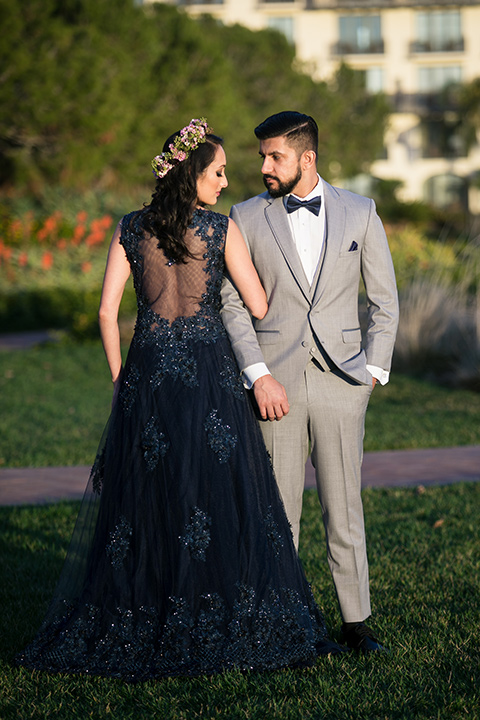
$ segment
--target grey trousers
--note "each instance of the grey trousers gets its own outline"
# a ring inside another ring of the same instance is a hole
[[[371,387],[357,384],[334,370],[321,367],[312,359],[306,367],[301,391],[291,405],[289,414],[278,422],[260,421],[267,449],[271,456],[277,481],[297,547],[304,489],[305,469],[310,443],[312,463],[315,469],[317,489],[326,534],[327,556],[337,595],[343,622],[363,621],[371,614],[367,555],[361,489],[361,466],[363,454],[364,423]]]

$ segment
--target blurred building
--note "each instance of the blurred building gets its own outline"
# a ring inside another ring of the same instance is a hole
[[[367,89],[373,92],[385,92],[391,100],[393,108],[383,156],[371,165],[371,176],[387,180],[400,180],[404,184],[397,196],[403,201],[423,200],[441,207],[460,206],[480,215],[480,190],[474,186],[480,176],[480,144],[468,149],[457,131],[459,113],[442,91],[453,83],[467,83],[480,76],[480,0],[460,0],[454,3],[443,0],[198,0],[163,0],[186,10],[194,17],[207,13],[227,24],[240,23],[252,29],[274,28],[282,32],[295,47],[297,56],[316,80],[328,80],[342,60],[364,75]],[[371,177],[359,177],[348,183],[351,188],[368,194]]]

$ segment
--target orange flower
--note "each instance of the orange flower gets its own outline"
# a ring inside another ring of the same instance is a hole
[[[86,229],[85,225],[80,224],[75,227],[74,231],[74,235],[72,239],[72,244],[77,245],[79,245],[86,231]]]
[[[87,212],[85,211],[79,211],[76,217],[77,223],[79,223],[81,225],[85,224],[87,220]]]
[[[6,261],[10,260],[12,253],[12,248],[6,245],[0,240],[0,259],[3,257],[5,261]]]
[[[56,232],[58,228],[58,224],[61,217],[61,212],[57,211],[52,215],[45,219],[43,226],[37,233],[37,237],[40,242],[42,242],[48,238],[49,236],[53,236]]]
[[[82,263],[81,268],[83,273],[87,273],[91,271],[92,267],[92,263],[88,261],[86,261]]]
[[[21,252],[18,257],[18,265],[21,267],[25,267],[28,263],[28,257],[26,252]]]
[[[41,262],[41,266],[43,270],[50,270],[53,265],[53,255],[52,253],[47,251],[43,254]]]
[[[67,246],[67,241],[65,238],[61,238],[63,239],[58,240],[57,244],[57,248],[61,250],[65,250]]]
[[[100,222],[105,230],[107,230],[111,227],[113,220],[111,216],[107,215],[106,215],[101,218]]]
[[[103,243],[105,237],[106,231],[105,222],[105,218],[93,220],[91,224],[90,233],[85,241],[87,246],[91,246]]]

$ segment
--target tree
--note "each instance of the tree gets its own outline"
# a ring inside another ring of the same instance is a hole
[[[56,184],[80,190],[90,187],[124,187],[146,183],[151,158],[160,152],[164,138],[196,117],[205,115],[219,135],[224,135],[229,164],[230,196],[237,200],[262,190],[254,127],[268,115],[283,109],[297,109],[313,115],[319,123],[321,139],[320,170],[329,179],[335,166],[344,175],[354,174],[374,159],[383,139],[383,130],[388,109],[382,99],[367,94],[356,74],[342,66],[332,84],[318,83],[296,66],[294,49],[281,34],[273,30],[251,31],[241,26],[225,27],[208,16],[197,20],[167,4],[138,7],[130,0],[0,0],[1,37],[0,53],[0,183],[39,193],[44,184]]]

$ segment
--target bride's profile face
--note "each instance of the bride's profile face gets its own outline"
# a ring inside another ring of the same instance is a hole
[[[197,202],[201,205],[215,205],[222,190],[228,186],[228,182],[225,174],[226,160],[225,152],[222,146],[218,144],[214,159],[212,162],[197,179]]]

